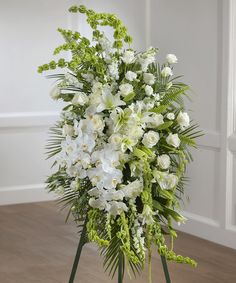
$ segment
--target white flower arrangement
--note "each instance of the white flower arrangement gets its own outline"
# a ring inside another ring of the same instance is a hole
[[[155,63],[158,49],[152,47],[138,54],[130,47],[131,39],[122,23],[116,16],[108,14],[98,14],[82,6],[74,6],[69,11],[86,13],[88,22],[93,30],[93,44],[79,33],[68,30],[59,29],[65,40],[64,44],[55,49],[54,55],[66,50],[72,52],[71,60],[67,61],[62,58],[39,67],[39,73],[58,67],[64,69],[63,73],[50,76],[58,80],[50,94],[54,100],[62,100],[67,103],[62,112],[61,119],[51,131],[53,136],[48,146],[50,157],[54,156],[57,169],[48,179],[48,189],[59,193],[77,220],[87,220],[86,224],[88,240],[95,242],[102,247],[106,266],[111,266],[112,272],[116,270],[115,260],[121,256],[126,259],[127,263],[133,270],[142,268],[145,261],[146,251],[150,253],[152,242],[156,245],[160,254],[171,260],[196,265],[193,260],[175,254],[165,243],[165,233],[169,234],[172,238],[177,237],[171,221],[184,222],[185,218],[179,212],[179,199],[183,198],[186,165],[192,159],[188,147],[196,147],[195,138],[199,136],[184,107],[182,99],[189,87],[173,78],[173,64],[177,63],[177,57],[173,54],[168,54],[163,65]],[[100,25],[111,25],[114,29],[114,42],[110,41],[99,29]],[[130,46],[126,49],[122,46],[126,43]]]

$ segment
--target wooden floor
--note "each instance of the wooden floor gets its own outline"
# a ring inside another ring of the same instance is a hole
[[[68,278],[73,260],[78,241],[78,237],[73,223],[67,224],[64,223],[64,215],[58,212],[58,207],[52,202],[45,203],[29,204],[6,206],[0,207],[0,283],[68,283]],[[176,243],[176,251],[181,254],[195,258],[198,262],[198,267],[195,269],[188,266],[171,263],[169,267],[172,279],[172,283],[236,283],[236,251],[209,242],[204,240],[181,233]],[[88,244],[84,249],[75,282],[84,283],[100,283],[117,282],[117,280],[112,280],[103,272],[102,263],[94,246]],[[157,255],[153,260],[153,283],[165,283],[159,259]],[[132,282],[141,283],[147,283],[147,273],[145,270],[143,275],[136,279],[131,280],[126,278],[124,283]]]

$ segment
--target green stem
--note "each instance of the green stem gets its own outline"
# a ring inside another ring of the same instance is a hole
[[[73,265],[69,281],[69,283],[73,283],[74,281],[77,269],[81,254],[82,250],[83,247],[86,242],[86,233],[87,231],[86,226],[87,220],[85,220],[83,227],[82,233],[81,234],[80,239],[77,250]]]
[[[168,269],[166,258],[165,256],[161,256],[162,266],[163,264],[163,269],[166,281],[166,283],[171,283],[171,281]]]

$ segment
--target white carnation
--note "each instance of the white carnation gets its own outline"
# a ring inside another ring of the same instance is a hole
[[[180,111],[180,112],[177,117],[177,121],[179,125],[183,128],[184,128],[188,127],[190,123],[190,119],[188,113]]]
[[[175,118],[175,114],[171,112],[167,114],[167,119],[172,120],[176,119]]]
[[[156,145],[159,140],[159,135],[158,133],[153,131],[148,131],[150,132],[145,133],[143,138],[142,141],[142,142],[146,147],[151,148]]]
[[[170,67],[164,67],[161,71],[161,75],[164,77],[172,76],[173,74],[173,73]]]
[[[134,52],[130,50],[126,50],[121,58],[124,63],[128,64],[133,63],[135,58],[134,53]]]
[[[155,76],[153,74],[149,73],[144,73],[143,76],[144,82],[149,85],[153,85],[155,81]]]
[[[129,71],[125,74],[125,78],[130,81],[132,81],[136,79],[137,78],[137,74],[135,72]]]
[[[146,95],[151,96],[153,93],[153,88],[151,86],[147,85],[145,87],[145,91]]]
[[[125,97],[126,96],[133,92],[133,86],[131,84],[127,83],[123,84],[122,83],[119,87],[120,91],[120,94]]]
[[[173,64],[178,62],[178,61],[177,57],[173,54],[167,54],[166,59],[169,64]]]
[[[75,94],[72,100],[72,104],[77,105],[79,105],[84,106],[87,102],[88,104],[89,99],[87,95],[84,93],[80,92],[80,93]]]
[[[168,169],[170,165],[170,157],[168,155],[164,154],[159,156],[158,155],[157,162],[158,166],[162,169]]]
[[[174,134],[170,133],[166,139],[166,142],[170,145],[176,148],[179,147],[181,141],[180,140],[178,136],[178,134]]]

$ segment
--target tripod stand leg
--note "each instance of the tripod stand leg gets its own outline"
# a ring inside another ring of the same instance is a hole
[[[85,221],[83,228],[80,238],[80,239],[77,250],[73,265],[69,281],[69,283],[73,283],[74,281],[77,269],[81,254],[82,250],[83,247],[86,242],[86,223]]]
[[[163,269],[165,275],[166,283],[171,283],[171,281],[168,269],[167,262],[165,256],[161,256],[161,258]]]

